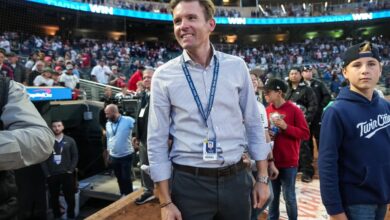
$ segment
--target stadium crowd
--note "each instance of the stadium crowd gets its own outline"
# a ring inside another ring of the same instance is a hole
[[[178,55],[181,50],[176,43],[168,43],[159,42],[151,43],[134,41],[130,42],[125,42],[106,40],[106,41],[82,38],[81,39],[65,40],[57,36],[41,36],[10,32],[0,33],[0,48],[4,48],[5,52],[13,57],[19,56],[28,75],[22,77],[27,85],[34,85],[34,79],[45,69],[51,73],[55,86],[58,74],[64,73],[69,69],[76,77],[84,79],[92,79],[101,83],[115,85],[121,87],[129,81],[131,77],[138,69],[146,66],[155,67]],[[272,77],[285,78],[292,67],[301,67],[308,64],[313,66],[316,76],[324,81],[333,93],[337,95],[340,85],[344,81],[341,71],[342,60],[340,56],[350,45],[362,39],[330,40],[314,39],[296,43],[259,44],[255,47],[243,46],[236,44],[215,44],[216,49],[243,58],[246,62],[249,69],[260,69],[262,82],[265,82],[267,78]],[[390,40],[379,37],[371,39],[378,44],[378,48],[386,70],[390,64]],[[91,78],[98,74],[99,64],[108,73],[113,75],[105,77]],[[382,82],[389,86],[388,77],[383,77]],[[41,85],[43,80],[40,76],[35,85]],[[135,89],[128,86],[128,88],[135,91]]]
[[[326,6],[321,2],[306,5],[300,4],[294,4],[292,3],[284,5],[283,8],[279,5],[271,5],[263,4],[263,8],[253,7],[250,14],[246,14],[246,10],[242,10],[238,7],[217,7],[215,16],[218,17],[302,17],[328,15],[333,15],[345,13],[362,13],[390,9],[390,3],[385,1],[359,1],[354,3],[342,4],[330,4]],[[169,13],[166,1],[157,2],[153,1],[116,0],[74,0],[79,2],[103,5],[119,8],[146,12],[165,13]]]
[[[357,3],[339,4],[332,5],[326,6],[322,2],[318,4],[309,4],[305,5],[301,4],[290,4],[283,6],[284,8],[283,10],[281,6],[271,6],[265,5],[265,8],[253,10],[251,12],[251,17],[299,17],[318,16],[335,15],[345,13],[362,13],[390,9],[390,2],[376,2],[362,1]]]

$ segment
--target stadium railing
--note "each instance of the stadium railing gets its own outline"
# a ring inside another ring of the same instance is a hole
[[[121,92],[121,89],[117,87],[112,86],[103,84],[88,80],[82,79],[80,79],[80,89],[85,91],[87,95],[87,100],[100,101],[100,100],[104,95],[104,89],[107,87],[111,88],[113,92],[114,95],[119,92]]]

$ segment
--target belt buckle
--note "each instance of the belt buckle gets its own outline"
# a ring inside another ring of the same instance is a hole
[[[231,170],[230,167],[225,167],[227,168],[219,169],[218,172],[218,176],[222,176],[221,177],[225,176],[229,176],[231,174]]]

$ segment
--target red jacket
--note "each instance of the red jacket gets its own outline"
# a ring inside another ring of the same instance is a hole
[[[280,114],[284,116],[284,120],[287,124],[287,129],[283,131],[280,129],[274,140],[273,155],[275,162],[275,166],[278,168],[289,168],[298,166],[299,154],[301,140],[308,140],[310,136],[309,128],[308,127],[302,111],[299,108],[289,101],[286,101],[283,105],[277,108],[271,103],[266,109],[268,121],[270,119],[270,115],[274,112],[278,112]]]
[[[141,70],[137,70],[131,77],[128,82],[128,90],[132,91],[136,91],[137,89],[137,82],[142,80],[142,72]]]

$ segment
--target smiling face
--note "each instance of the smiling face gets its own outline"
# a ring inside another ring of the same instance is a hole
[[[368,94],[372,93],[381,75],[381,71],[382,69],[381,65],[377,59],[370,57],[364,57],[355,60],[348,64],[343,70],[343,74],[345,78],[349,80],[350,84],[350,88],[351,90],[361,94]]]
[[[212,17],[206,21],[205,10],[198,1],[192,1],[188,2],[182,1],[176,5],[172,13],[173,14],[174,32],[176,39],[182,48],[190,52],[207,47],[210,43],[209,38],[210,33],[214,30],[215,26],[215,21]]]
[[[254,74],[249,75],[251,76],[251,78],[255,93],[258,89],[259,85],[259,81],[256,75]]]

